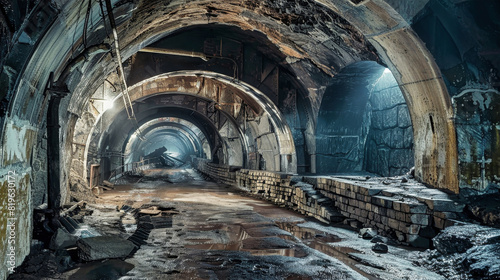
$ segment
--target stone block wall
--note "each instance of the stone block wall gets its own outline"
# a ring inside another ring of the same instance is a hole
[[[250,193],[261,196],[265,199],[270,201],[277,205],[292,209],[302,214],[313,217],[326,223],[343,221],[344,217],[333,207],[334,203],[330,199],[323,196],[316,191],[313,185],[302,182],[292,182],[292,174],[254,170],[243,169],[236,172],[236,181],[238,186],[248,189]],[[296,179],[301,177],[294,177]]]
[[[375,228],[380,233],[384,233],[398,239],[402,243],[416,247],[427,248],[431,246],[431,240],[440,230],[455,224],[457,215],[462,212],[464,205],[457,203],[446,194],[436,189],[430,189],[416,182],[401,183],[399,179],[391,181],[379,179],[373,179],[361,181],[337,178],[319,178],[306,178],[305,180],[313,184],[320,192],[324,196],[332,199],[343,215],[361,222],[363,226]]]
[[[233,170],[228,166],[222,166],[198,159],[195,166],[203,173],[212,178],[245,188],[252,194],[259,195],[277,205],[289,208],[327,223],[341,221],[346,218],[353,219],[359,222],[364,227],[370,227],[376,229],[380,234],[393,237],[403,244],[423,248],[428,248],[432,245],[431,240],[440,230],[458,223],[454,220],[462,211],[465,205],[455,202],[454,198],[439,190],[428,188],[421,184],[414,181],[404,182],[382,178],[367,179],[363,177],[302,177],[284,173],[247,169]]]
[[[414,164],[413,151],[413,130],[410,116],[407,104],[393,76],[385,72],[378,81],[373,91],[370,95],[369,102],[371,109],[371,121],[366,147],[365,166],[366,170],[384,176],[394,176],[401,175],[409,171]]]
[[[236,176],[235,171],[242,167],[229,166],[227,165],[221,165],[209,162],[210,160],[198,158],[193,158],[192,163],[193,167],[202,173],[218,182],[225,184],[232,185],[236,185]]]

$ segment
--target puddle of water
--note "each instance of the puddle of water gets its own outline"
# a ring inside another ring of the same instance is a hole
[[[109,280],[113,280],[118,279],[134,268],[134,265],[121,260],[114,259],[110,259],[103,262],[96,262],[88,263],[83,265],[72,275],[67,279],[72,280],[102,280],[104,279]]]
[[[199,242],[199,244],[195,244],[185,245],[186,248],[205,250],[243,251],[248,252],[253,255],[259,256],[268,255],[277,255],[301,258],[306,257],[307,253],[299,247],[294,248],[290,245],[294,244],[288,241],[294,240],[293,236],[280,235],[260,237],[251,237],[242,225],[228,225],[216,224],[214,225],[206,225],[196,227],[196,230],[217,230],[224,231],[227,235],[230,241],[226,244],[220,243],[210,243],[211,239],[186,239],[186,241],[193,242]],[[269,224],[271,229],[277,228],[273,224]],[[263,226],[258,228],[270,228]]]
[[[233,243],[224,244],[218,243],[206,243],[190,245],[185,245],[186,248],[198,249],[203,250],[213,250],[236,251],[242,251],[247,252],[253,255],[258,256],[278,255],[291,257],[302,258],[307,256],[307,253],[303,250],[299,248],[292,248],[280,249],[276,248],[262,249],[247,249],[243,248],[243,244],[239,242]]]
[[[349,257],[348,253],[361,253],[360,251],[346,247],[337,247],[329,245],[328,243],[340,242],[342,239],[335,235],[312,228],[300,227],[297,223],[283,222],[275,222],[280,228],[289,232],[301,240],[306,245],[311,248],[337,259],[365,277],[372,280],[378,279],[368,274],[356,267],[359,262]]]
[[[320,241],[326,243],[340,242],[341,238],[335,235],[326,232],[311,228],[301,227],[296,223],[284,222],[276,222],[279,228],[284,230],[290,233],[304,242],[310,240]]]

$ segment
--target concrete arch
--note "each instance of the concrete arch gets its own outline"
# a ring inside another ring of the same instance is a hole
[[[458,159],[456,134],[450,97],[440,71],[431,54],[403,17],[388,4],[383,1],[370,1],[360,5],[354,6],[347,2],[336,3],[326,0],[316,0],[321,4],[340,14],[362,33],[377,50],[382,60],[392,72],[399,84],[409,108],[414,132],[414,149],[415,174],[417,178],[423,182],[438,188],[446,189],[455,193],[459,193],[458,178]]]
[[[235,95],[251,108],[258,115],[266,115],[272,126],[271,130],[267,131],[261,131],[260,134],[274,134],[278,145],[278,151],[279,159],[275,166],[275,171],[292,172],[296,172],[296,160],[294,144],[290,129],[281,113],[274,103],[265,95],[255,88],[243,82],[234,80],[230,77],[216,73],[195,71],[178,71],[180,72],[169,73],[157,76],[146,80],[129,88],[130,97],[132,102],[154,95],[165,93],[175,93],[182,92],[205,98],[217,102],[217,93],[220,88],[224,88],[229,92]],[[221,109],[226,112],[234,118],[237,118],[239,114],[239,108],[234,108],[230,105],[218,104]],[[117,96],[115,100],[119,100],[121,97]]]
[[[377,50],[382,59],[395,75],[409,105],[415,132],[415,158],[416,174],[419,179],[434,186],[458,192],[456,136],[452,117],[451,102],[437,66],[426,48],[404,19],[389,5],[383,1],[371,1],[355,6],[349,1],[335,2],[324,0],[315,1],[342,17],[367,38]],[[79,34],[77,25],[69,31],[54,24],[40,42],[16,87],[15,99],[11,104],[10,118],[17,117],[23,120],[31,120],[38,115],[37,109],[44,100],[40,98],[30,99],[25,98],[35,90],[41,92],[50,72],[56,70],[56,77],[60,77],[74,47],[69,43],[57,44],[50,40],[50,34]],[[301,47],[286,39],[287,29],[277,27],[273,21],[258,16],[259,12],[258,7],[246,6],[237,1],[229,1],[232,13],[222,14],[212,20],[222,24],[236,25],[244,29],[260,30],[286,54],[299,59],[308,57]],[[159,25],[160,18],[131,32],[136,34],[123,42],[125,58],[136,52],[142,47],[184,26],[206,23],[206,16],[203,10],[195,9],[199,1],[193,1],[186,6],[172,7],[170,12],[176,15],[171,17],[168,25]],[[88,92],[88,87],[83,88],[75,77],[69,77],[68,84],[70,89],[75,91],[68,109],[78,115],[86,99],[83,92]],[[97,62],[109,60],[93,52],[94,56],[89,56],[83,71],[95,72],[91,78],[85,80],[85,84],[98,85],[103,73],[110,73],[111,67],[96,72]],[[33,151],[30,139],[15,158],[13,153],[3,155],[3,167],[21,161]],[[18,134],[5,121],[3,143],[9,143]],[[237,15],[248,13],[257,13],[256,18],[260,18],[261,22],[251,21]],[[116,9],[131,17],[125,5]],[[65,4],[64,9],[72,10],[77,3]],[[320,68],[325,69],[324,64],[312,58]],[[13,108],[27,108],[34,110],[17,111]],[[191,14],[188,20],[183,19],[182,14]],[[32,135],[37,133],[37,128],[29,130]],[[99,41],[100,36],[96,34],[93,40]],[[21,138],[26,139],[27,134],[22,134]],[[124,16],[121,20],[126,21],[128,16]]]
[[[152,120],[144,124],[140,129],[141,132],[146,135],[153,134],[160,134],[167,131],[172,134],[176,131],[186,142],[190,143],[192,148],[192,152],[198,157],[203,158],[203,153],[202,142],[206,140],[204,136],[199,129],[197,129],[195,125],[182,120],[185,123],[181,123],[181,120],[176,121],[171,121],[165,120],[160,118]],[[125,156],[130,156],[130,153],[137,149],[138,143],[130,140],[125,142],[123,148]],[[196,129],[199,133],[197,135],[193,129]],[[127,160],[124,161],[127,163]],[[131,162],[136,160],[132,160]]]

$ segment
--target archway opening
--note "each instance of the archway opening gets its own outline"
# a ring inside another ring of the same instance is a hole
[[[366,61],[356,63],[344,68],[338,75],[334,77],[323,98],[319,113],[316,138],[317,142],[317,173],[351,173],[368,172],[384,176],[392,176],[401,175],[408,172],[414,164],[413,139],[413,130],[407,105],[402,93],[395,79],[390,70],[374,62]]]

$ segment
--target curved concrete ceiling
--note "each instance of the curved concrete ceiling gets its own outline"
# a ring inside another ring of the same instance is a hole
[[[381,0],[360,2],[320,0],[312,1],[259,1],[222,1],[112,1],[114,18],[116,23],[123,62],[148,45],[194,26],[219,25],[262,34],[279,53],[274,56],[284,58],[283,64],[297,76],[297,80],[306,91],[311,109],[311,123],[315,120],[328,78],[336,74],[340,69],[357,61],[370,60],[386,64],[394,74],[408,103],[414,128],[416,176],[424,182],[457,192],[457,145],[450,99],[439,69],[423,43],[411,28],[406,19],[409,14],[416,15],[423,5],[417,5],[403,14],[398,13],[404,8]],[[111,54],[116,51],[107,16],[99,17],[100,9],[97,1],[92,3],[89,16],[90,24],[85,27],[85,17],[79,8],[79,1],[54,2],[55,6],[37,11],[52,19],[54,24],[46,23],[44,31],[32,37],[36,41],[31,54],[22,68],[15,71],[20,78],[8,82],[9,88],[7,96],[9,103],[8,116],[3,127],[3,143],[10,143],[29,134],[37,134],[36,124],[43,121],[43,104],[47,104],[48,98],[36,93],[44,92],[47,85],[52,93],[65,92],[67,87],[71,96],[65,98],[61,106],[69,112],[64,121],[62,134],[70,140],[76,119],[84,112],[93,93],[108,79],[120,80],[113,74],[115,68],[115,57]],[[32,150],[30,141],[26,146],[15,153],[5,154],[3,162],[7,165],[26,161]],[[25,122],[26,131],[18,133],[15,126]],[[309,152],[314,156],[314,143],[309,143]],[[292,147],[293,140],[279,148]],[[54,75],[54,80],[49,80],[51,71]],[[272,117],[279,111],[272,110]],[[69,38],[62,41],[55,38]]]

